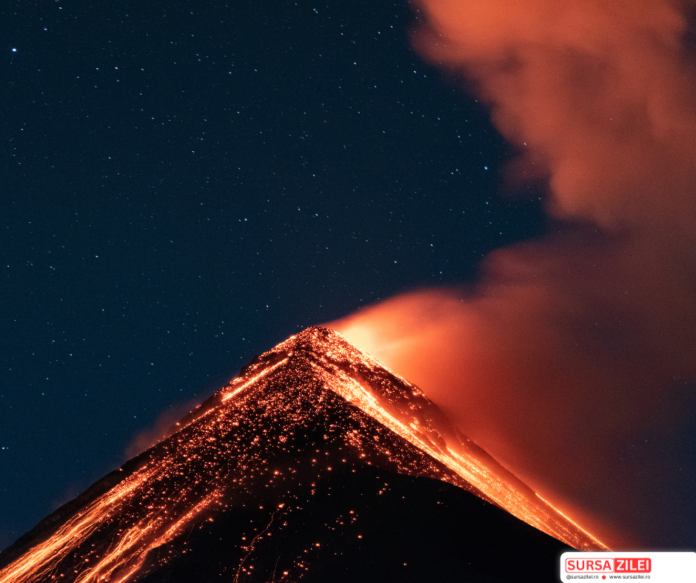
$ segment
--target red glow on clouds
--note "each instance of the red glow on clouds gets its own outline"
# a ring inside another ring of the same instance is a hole
[[[413,31],[413,44],[425,58],[467,81],[467,87],[488,103],[496,126],[521,152],[512,168],[516,179],[548,179],[548,213],[561,221],[547,238],[496,251],[484,262],[481,279],[472,289],[427,290],[401,295],[329,325],[418,386],[456,418],[465,433],[531,483],[591,517],[599,516],[614,545],[645,540],[651,529],[666,529],[679,513],[673,497],[667,513],[648,509],[657,492],[668,497],[673,488],[665,476],[677,461],[648,449],[633,450],[630,460],[619,451],[642,441],[646,433],[672,444],[695,415],[683,407],[685,381],[696,379],[696,206],[696,96],[692,64],[682,42],[688,23],[678,3],[665,0],[574,1],[528,0],[421,0],[417,5],[424,23]],[[647,509],[637,519],[636,507]]]

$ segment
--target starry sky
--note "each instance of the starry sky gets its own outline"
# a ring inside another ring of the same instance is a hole
[[[419,17],[406,3],[345,0],[322,3],[265,0],[220,2],[114,0],[109,2],[7,0],[0,8],[1,143],[0,231],[0,549],[124,460],[131,442],[165,413],[181,414],[232,378],[251,358],[307,326],[332,320],[392,294],[422,287],[471,281],[488,251],[541,233],[547,228],[538,197],[509,198],[501,194],[501,168],[512,152],[490,124],[487,111],[456,80],[425,64],[410,47],[408,33]]]

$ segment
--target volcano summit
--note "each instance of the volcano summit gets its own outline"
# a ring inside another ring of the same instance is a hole
[[[554,581],[558,555],[570,546],[582,550],[601,550],[607,547],[554,508],[451,425],[439,409],[413,385],[395,375],[334,331],[314,326],[255,358],[238,376],[179,422],[170,436],[99,481],[72,502],[62,506],[0,555],[0,583],[194,582],[395,581]]]

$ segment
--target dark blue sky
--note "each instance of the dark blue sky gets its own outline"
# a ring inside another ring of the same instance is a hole
[[[2,147],[0,177],[0,549],[61,504],[125,460],[126,446],[164,412],[209,395],[252,358],[303,327],[340,317],[364,305],[407,289],[466,281],[475,276],[481,258],[492,249],[540,233],[545,224],[538,202],[500,197],[500,167],[510,154],[482,107],[462,91],[456,81],[425,65],[408,45],[408,31],[416,16],[404,2],[338,1],[327,3],[253,1],[95,2],[9,0],[0,7],[0,135]]]

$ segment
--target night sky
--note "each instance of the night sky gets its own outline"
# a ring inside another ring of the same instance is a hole
[[[1,77],[0,290],[0,549],[124,460],[130,443],[167,411],[180,414],[228,381],[250,359],[307,326],[331,320],[396,293],[421,287],[471,281],[489,250],[540,234],[546,227],[538,196],[512,199],[501,193],[501,168],[512,152],[490,124],[487,110],[466,93],[458,81],[425,64],[410,47],[408,35],[418,16],[404,3],[345,0],[326,3],[253,1],[96,2],[7,0],[0,9],[0,73]]]

